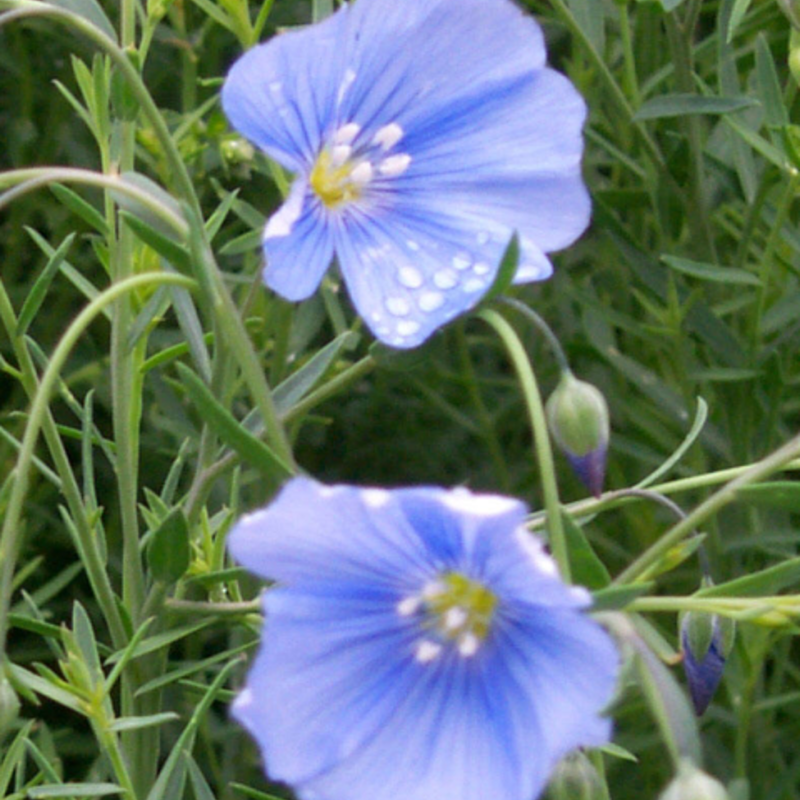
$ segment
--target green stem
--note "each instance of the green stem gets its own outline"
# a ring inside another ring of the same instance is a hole
[[[721,489],[698,506],[642,554],[615,579],[614,583],[623,584],[634,581],[654,564],[668,551],[698,528],[703,521],[717,512],[723,507],[736,499],[737,493],[741,488],[757,482],[782,468],[800,454],[800,435],[793,438],[772,454],[750,466]]]
[[[76,343],[86,329],[102,311],[126,293],[148,285],[169,284],[191,289],[196,287],[195,282],[187,277],[169,273],[145,273],[112,285],[86,306],[70,325],[56,347],[42,376],[28,416],[28,423],[24,433],[15,469],[16,473],[0,535],[0,663],[4,658],[8,627],[8,610],[10,602],[12,581],[18,552],[21,540],[23,506],[32,467],[35,448],[39,433],[45,422],[49,400],[63,366]]]
[[[532,323],[546,339],[557,362],[562,372],[571,374],[571,369],[565,353],[559,341],[546,321],[536,312],[531,308],[517,299],[509,297],[499,297],[498,301],[516,310]]]
[[[61,490],[65,498],[79,538],[78,545],[90,584],[109,628],[114,646],[119,649],[124,646],[127,636],[105,565],[96,544],[93,526],[88,519],[81,492],[50,410],[46,408],[43,415],[42,430],[58,474],[61,480]],[[0,280],[0,316],[20,367],[20,380],[31,402],[40,389],[34,363],[22,337],[16,336],[16,316],[3,284]]]
[[[562,520],[552,452],[546,420],[545,412],[535,375],[521,341],[513,328],[499,313],[491,309],[485,309],[478,313],[479,317],[492,327],[501,339],[518,376],[529,415],[534,441],[535,453],[538,464],[543,495],[549,541],[553,555],[559,566],[563,579],[569,582],[571,574]]]

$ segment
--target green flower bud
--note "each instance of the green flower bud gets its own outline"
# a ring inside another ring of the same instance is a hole
[[[606,796],[602,781],[596,769],[589,759],[583,752],[578,750],[559,761],[554,770],[548,785],[547,800],[600,800]]]
[[[601,495],[605,475],[606,455],[610,429],[608,408],[603,395],[596,387],[584,381],[579,380],[569,371],[563,373],[560,382],[546,403],[546,413],[549,427],[555,441],[567,457],[578,476],[595,496]]]
[[[689,761],[683,761],[676,776],[660,796],[658,800],[729,800],[729,796],[723,785],[718,781],[700,770]]]
[[[6,677],[0,675],[0,737],[14,724],[18,717],[20,706],[20,702],[16,693]]]

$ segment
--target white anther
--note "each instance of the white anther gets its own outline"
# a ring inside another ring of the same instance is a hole
[[[418,644],[416,649],[415,656],[416,660],[422,663],[428,663],[436,659],[441,653],[443,648],[441,644],[430,640],[421,640]]]
[[[424,585],[421,594],[424,599],[432,599],[442,594],[447,591],[446,585],[439,581],[430,581]]]
[[[475,655],[479,648],[480,642],[478,638],[475,634],[468,632],[459,638],[457,646],[461,656],[466,657],[470,657]]]
[[[380,146],[385,151],[389,150],[403,137],[404,132],[401,126],[396,123],[391,123],[380,128],[375,135],[373,139],[373,144]]]
[[[378,170],[381,175],[388,177],[395,177],[404,173],[407,169],[411,162],[411,156],[404,153],[388,156],[378,164]]]
[[[337,144],[331,150],[331,164],[335,167],[339,167],[346,163],[352,154],[353,149],[350,145],[344,144]]]
[[[333,135],[332,140],[334,145],[350,145],[354,140],[361,130],[361,126],[356,123],[352,122],[344,125],[337,129]]]
[[[373,165],[368,161],[362,161],[356,166],[355,166],[350,174],[351,181],[360,185],[364,185],[370,182],[374,174]]]
[[[453,606],[446,611],[443,617],[443,625],[444,629],[451,632],[460,629],[468,619],[467,611],[458,606]]]
[[[422,599],[420,596],[412,595],[402,599],[396,606],[396,610],[399,616],[404,617],[409,617],[416,613],[420,608],[422,604]]]

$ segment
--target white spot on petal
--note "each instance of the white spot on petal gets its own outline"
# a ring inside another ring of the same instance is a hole
[[[442,645],[436,642],[429,640],[421,640],[417,646],[415,656],[417,661],[421,663],[428,663],[436,659],[442,652]]]
[[[433,278],[433,282],[437,288],[446,290],[455,287],[458,283],[458,276],[452,270],[446,269],[435,272]]]
[[[420,245],[416,241],[412,240],[406,240],[406,244],[409,250],[416,252],[420,250]]]
[[[337,94],[337,104],[340,104],[346,93],[354,82],[356,77],[356,73],[352,68],[348,68],[345,72]]]
[[[476,275],[485,275],[487,274],[492,270],[489,264],[485,262],[478,262],[474,265],[473,270]]]
[[[439,308],[444,304],[445,300],[444,296],[438,292],[423,292],[419,297],[417,301],[419,307],[422,311],[429,312],[437,310]]]
[[[421,287],[423,283],[423,277],[420,271],[416,268],[412,266],[404,266],[399,269],[398,276],[400,283],[409,288],[415,289]]]
[[[518,501],[500,495],[474,494],[467,489],[457,488],[449,492],[444,497],[444,503],[452,509],[479,516],[491,517],[509,512],[520,507]]]
[[[409,303],[405,298],[399,297],[391,297],[386,299],[385,304],[388,311],[395,316],[404,316],[410,313],[411,308]]]
[[[421,593],[423,598],[427,599],[431,599],[436,597],[447,591],[447,587],[439,580],[429,582],[424,585]]]
[[[272,94],[276,95],[282,93],[282,83],[279,81],[274,81],[269,84],[269,89]]]
[[[587,606],[592,604],[592,597],[590,592],[583,586],[571,586],[569,590],[571,595],[583,605]]]
[[[366,505],[372,508],[379,508],[384,506],[390,501],[390,495],[388,491],[380,489],[366,489],[361,492],[362,499]]]
[[[361,130],[361,126],[355,122],[350,122],[337,129],[333,136],[333,143],[336,145],[350,145]]]
[[[483,245],[489,242],[491,237],[489,233],[485,232],[479,232],[476,237],[478,244]]]
[[[463,283],[462,287],[465,292],[470,293],[474,293],[480,291],[485,288],[486,284],[485,280],[478,278],[471,278]]]
[[[396,123],[391,123],[380,128],[376,133],[373,139],[373,144],[380,146],[385,150],[389,150],[403,137],[404,132],[401,126]]]
[[[378,170],[381,175],[388,177],[395,177],[401,175],[406,171],[412,160],[410,155],[402,153],[390,156],[386,158],[378,164]]]
[[[397,325],[397,331],[400,336],[405,337],[410,336],[418,332],[420,328],[420,324],[412,320],[402,320]]]
[[[263,239],[279,238],[289,235],[301,214],[304,197],[304,191],[292,189],[285,203],[279,208],[277,212],[270,217],[265,228]]]

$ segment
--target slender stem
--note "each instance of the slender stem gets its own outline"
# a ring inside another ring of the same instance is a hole
[[[90,584],[110,630],[112,641],[116,648],[122,648],[127,639],[125,630],[105,565],[96,544],[93,527],[88,518],[79,487],[50,410],[46,407],[42,422],[42,430],[61,481],[61,489],[73,520],[79,541],[79,547]],[[29,398],[33,400],[40,388],[34,364],[23,338],[15,335],[16,321],[13,309],[4,286],[0,280],[0,316],[20,367],[20,380]]]
[[[8,613],[13,575],[21,539],[23,504],[29,482],[36,442],[45,420],[48,403],[61,371],[70,353],[84,331],[103,310],[123,295],[141,287],[165,283],[191,289],[196,287],[195,282],[187,277],[171,273],[147,273],[130,277],[124,281],[112,285],[85,307],[69,326],[54,351],[40,381],[38,390],[31,406],[15,469],[15,476],[0,534],[0,663],[4,657],[8,626]]]
[[[469,394],[478,417],[481,432],[496,472],[499,483],[503,491],[510,492],[510,477],[501,446],[497,438],[494,424],[481,395],[480,389],[470,354],[463,322],[456,326],[456,334],[462,370]]]
[[[641,101],[636,70],[636,64],[631,31],[628,2],[617,2],[617,8],[619,12],[620,30],[620,37],[623,50],[623,63],[624,67],[623,78],[625,90],[634,106],[638,106]]]
[[[517,299],[505,296],[498,298],[498,301],[514,309],[520,313],[537,328],[547,341],[558,364],[561,371],[565,373],[571,373],[569,362],[559,341],[546,321],[536,312],[531,308]]]
[[[669,550],[694,531],[703,521],[717,512],[723,507],[736,499],[737,492],[743,487],[757,482],[778,470],[800,455],[800,434],[791,439],[772,454],[750,466],[721,489],[698,506],[643,553],[615,579],[615,583],[622,584],[634,581],[665,554]]]
[[[538,463],[544,501],[549,542],[554,557],[559,566],[564,580],[569,581],[571,574],[558,494],[553,457],[546,420],[545,412],[535,375],[521,341],[513,328],[499,313],[491,309],[484,309],[477,315],[494,329],[501,339],[518,376],[529,415],[534,440],[535,454]]]

